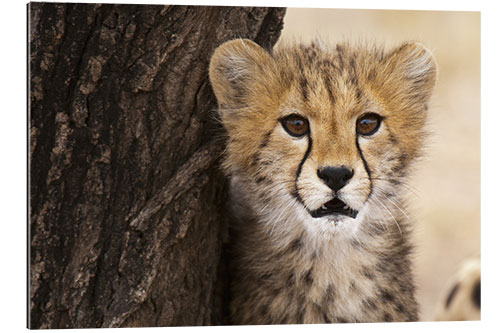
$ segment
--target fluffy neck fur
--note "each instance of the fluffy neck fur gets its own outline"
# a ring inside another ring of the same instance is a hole
[[[307,230],[306,223],[315,222],[301,206],[283,192],[281,197],[271,191],[260,191],[234,177],[231,186],[235,219],[232,229],[233,258],[232,269],[234,274],[232,289],[233,300],[231,306],[233,324],[264,324],[398,321],[414,321],[418,319],[418,310],[414,295],[410,258],[411,247],[408,240],[410,230],[407,218],[401,209],[394,206],[389,210],[372,209],[369,217],[363,210],[356,221],[358,225],[354,232],[347,236],[341,232],[333,235],[312,233]],[[368,202],[367,211],[375,204]]]

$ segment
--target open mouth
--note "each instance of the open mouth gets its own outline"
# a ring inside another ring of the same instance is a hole
[[[348,216],[352,218],[356,218],[358,211],[351,208],[345,203],[337,198],[335,198],[323,204],[318,210],[310,211],[311,217],[317,218],[326,216],[331,215],[341,215]]]

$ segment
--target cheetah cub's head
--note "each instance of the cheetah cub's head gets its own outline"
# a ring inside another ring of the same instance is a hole
[[[324,234],[335,232],[342,228],[352,231],[367,218],[397,211],[399,187],[404,182],[409,164],[420,152],[424,135],[424,127],[428,102],[436,80],[436,65],[430,52],[419,43],[406,43],[388,53],[378,49],[339,44],[331,49],[326,49],[315,43],[282,48],[269,53],[252,41],[239,39],[227,42],[216,49],[210,64],[210,79],[219,104],[219,115],[228,133],[227,153],[224,166],[241,193],[256,212],[272,223],[278,225],[292,216],[298,216],[307,229]]]

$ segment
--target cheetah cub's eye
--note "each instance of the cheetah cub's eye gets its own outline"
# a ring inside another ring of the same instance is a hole
[[[309,132],[309,125],[308,120],[296,114],[292,114],[281,119],[281,124],[288,134],[294,137],[299,137],[303,136]]]
[[[357,119],[356,126],[356,131],[357,133],[365,136],[369,136],[374,134],[379,128],[381,123],[382,117],[377,114],[373,113],[368,113],[364,115]]]

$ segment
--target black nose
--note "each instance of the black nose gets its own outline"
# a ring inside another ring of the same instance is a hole
[[[317,173],[318,177],[324,181],[326,185],[330,187],[332,190],[337,191],[346,185],[352,177],[354,173],[352,170],[344,166],[338,167],[329,167],[331,166],[318,169]]]

